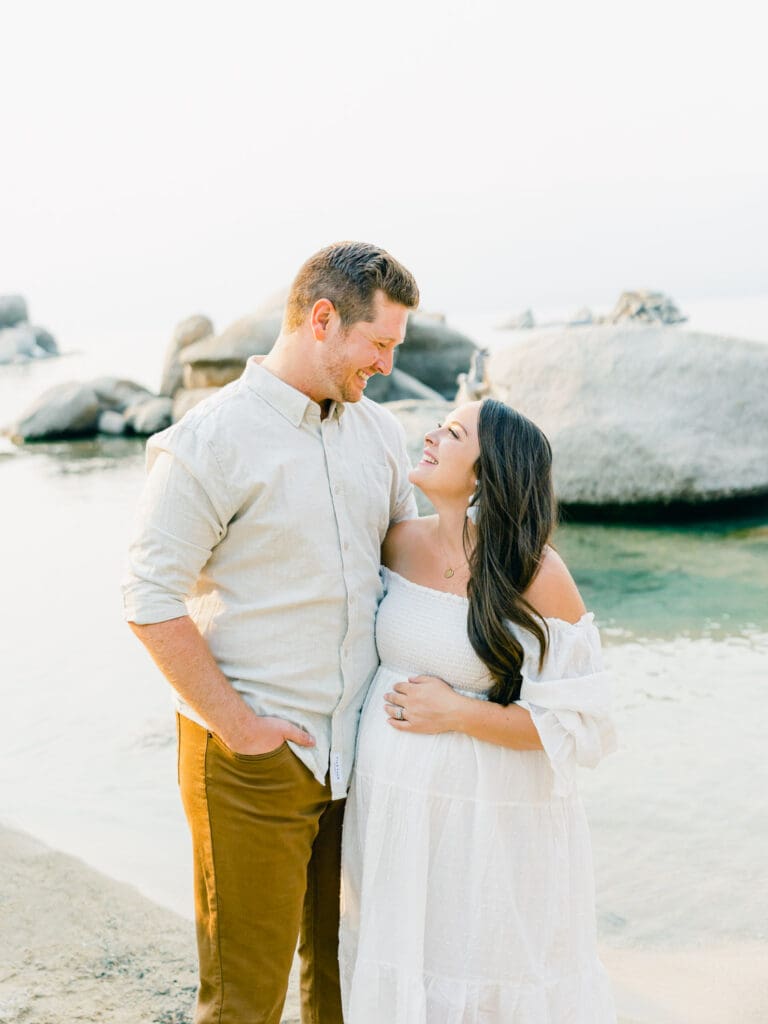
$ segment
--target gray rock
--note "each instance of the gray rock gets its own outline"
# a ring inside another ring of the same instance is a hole
[[[447,398],[451,398],[456,394],[458,374],[468,372],[471,358],[477,346],[470,338],[450,328],[435,318],[416,313],[409,316],[404,344],[398,348],[396,360],[397,368],[414,377]]]
[[[173,399],[167,396],[160,396],[141,401],[128,407],[124,413],[125,424],[128,431],[141,435],[150,435],[164,429],[172,423]]]
[[[265,318],[259,315],[250,315],[241,318],[225,329],[220,335],[212,336],[187,347],[181,353],[180,358],[182,365],[236,363],[242,368],[250,356],[256,354],[267,354],[271,349],[280,332],[281,318],[275,316]]]
[[[497,329],[502,330],[524,330],[535,328],[535,321],[533,313],[531,309],[527,309],[518,314],[515,314],[503,320],[497,325]]]
[[[26,441],[57,437],[90,435],[95,433],[101,411],[99,399],[93,387],[89,384],[73,382],[58,385],[44,392],[9,428],[9,435],[16,441]]]
[[[120,413],[110,409],[100,412],[96,428],[98,433],[110,435],[122,435],[125,431],[125,417]]]
[[[212,320],[202,315],[194,315],[180,322],[176,327],[172,338],[166,351],[159,395],[172,397],[182,385],[182,368],[180,360],[180,352],[191,345],[213,335],[214,330]]]
[[[177,351],[186,348],[190,345],[214,334],[213,322],[206,315],[197,314],[187,318],[176,325],[172,339],[172,344]]]
[[[442,401],[442,395],[410,375],[397,368],[393,368],[391,374],[387,376],[376,374],[369,381],[365,391],[367,397],[378,402],[389,402],[410,399],[418,399]]]
[[[211,336],[188,346],[180,352],[179,359],[181,364],[183,387],[188,390],[223,386],[240,376],[250,355],[269,353],[280,332],[281,318],[272,316],[266,318],[253,314],[237,320],[218,336]]]
[[[147,388],[130,380],[112,377],[101,377],[90,382],[90,386],[96,394],[102,409],[109,409],[124,413],[128,407],[156,397]]]
[[[44,354],[42,349],[38,348],[35,330],[27,323],[20,323],[14,326],[0,329],[0,364],[5,364],[26,361],[36,357],[37,353]]]
[[[42,327],[32,325],[26,321],[18,321],[12,326],[3,326],[0,319],[0,364],[23,362],[38,358],[45,358],[58,354],[58,348],[52,335]],[[8,318],[12,320],[15,311],[11,309]],[[23,304],[23,299],[18,297]],[[20,312],[19,308],[15,312]]]
[[[25,299],[20,295],[11,294],[13,295],[0,295],[0,327],[12,327],[20,323],[28,321],[28,311]]]
[[[240,377],[244,368],[244,364],[238,361],[205,362],[183,365],[182,383],[185,389],[191,390],[202,388],[221,387]]]
[[[613,310],[602,321],[611,324],[617,324],[628,321],[636,321],[648,323],[657,323],[670,325],[684,322],[688,319],[679,310],[672,299],[660,292],[645,290],[626,291],[621,294]]]
[[[183,388],[179,389],[174,396],[172,416],[173,422],[176,422],[182,418],[184,414],[201,401],[217,393],[219,389],[216,387],[209,387],[190,390]]]
[[[486,368],[492,393],[530,417],[546,432],[553,446],[555,487],[561,502],[590,506],[683,503],[695,504],[768,493],[768,346],[664,326],[620,325],[533,330],[529,339],[493,352]]]
[[[409,457],[413,466],[421,459],[424,446],[424,439],[427,432],[445,419],[455,406],[453,402],[438,398],[429,400],[424,399],[392,401],[384,404],[397,418],[405,429]],[[434,509],[426,497],[417,488],[416,493],[417,504],[421,514],[430,514]]]
[[[54,337],[49,331],[44,328],[34,324],[32,328],[34,332],[37,346],[49,355],[58,355],[59,351],[58,346]]]
[[[391,374],[389,377],[378,374],[376,374],[368,380],[365,391],[365,396],[371,400],[380,403],[390,400],[392,387]]]

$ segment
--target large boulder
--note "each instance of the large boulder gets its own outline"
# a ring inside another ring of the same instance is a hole
[[[156,397],[146,387],[128,379],[112,377],[101,377],[88,382],[90,386],[96,394],[102,409],[124,413],[127,408]]]
[[[409,315],[404,344],[398,348],[396,362],[399,369],[423,382],[446,398],[452,398],[456,395],[458,375],[469,370],[471,358],[477,347],[471,339],[446,325],[441,319],[419,313],[413,313]]]
[[[181,350],[212,335],[214,331],[212,320],[202,315],[194,315],[178,323],[166,352],[159,394],[172,398],[175,393],[183,384],[183,373],[180,357]]]
[[[221,386],[239,377],[248,358],[255,354],[268,354],[281,331],[281,317],[256,314],[243,317],[233,323],[220,334],[196,342],[181,351],[180,360],[183,370],[184,388],[191,389]]]
[[[0,327],[11,327],[29,320],[26,300],[20,295],[13,294],[11,295],[0,295]]]
[[[661,325],[621,325],[531,330],[525,340],[493,352],[487,362],[487,378],[492,394],[523,412],[544,430],[553,445],[555,489],[561,502],[581,506],[692,505],[723,499],[740,499],[768,493],[768,346]]]
[[[86,436],[95,433],[102,408],[97,394],[92,385],[73,382],[58,385],[44,392],[11,426],[8,431],[12,439],[19,442],[74,436]]]
[[[17,442],[39,440],[46,438],[83,437],[101,433],[115,435],[123,433],[150,434],[162,429],[171,423],[172,399],[165,397],[159,398],[142,386],[130,380],[112,377],[101,377],[85,383],[69,383],[57,386],[43,393],[6,431]]]

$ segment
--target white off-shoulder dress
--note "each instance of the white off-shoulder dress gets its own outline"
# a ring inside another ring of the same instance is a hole
[[[376,632],[381,665],[371,687],[361,719],[356,765],[344,820],[340,960],[344,1024],[613,1024],[616,1019],[609,979],[597,956],[592,858],[588,826],[575,783],[576,765],[594,766],[615,747],[608,678],[603,670],[598,632],[589,613],[576,624],[548,618],[550,646],[542,672],[538,668],[538,645],[531,634],[517,631],[525,651],[520,705],[529,709],[545,750],[516,751],[456,733],[421,735],[397,731],[387,724],[383,696],[397,682],[417,674],[438,676],[465,694],[483,698],[492,683],[468,641],[466,599],[416,584],[384,569],[385,596],[379,608]]]

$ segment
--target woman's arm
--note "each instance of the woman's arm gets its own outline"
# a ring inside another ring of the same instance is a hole
[[[459,694],[440,678],[426,676],[418,676],[394,685],[393,691],[385,695],[385,707],[391,726],[401,731],[425,734],[448,732],[461,732],[480,740],[517,750],[543,750],[539,734],[528,711],[514,704],[505,706]]]

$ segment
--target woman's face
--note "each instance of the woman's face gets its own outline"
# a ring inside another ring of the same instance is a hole
[[[409,474],[409,480],[430,497],[459,498],[466,502],[475,489],[476,480],[474,466],[479,456],[478,421],[481,402],[471,402],[457,408],[440,424],[426,434],[424,450],[422,458]]]

